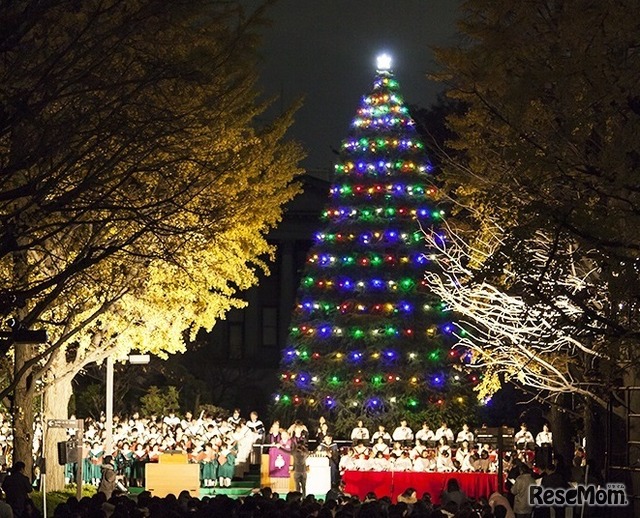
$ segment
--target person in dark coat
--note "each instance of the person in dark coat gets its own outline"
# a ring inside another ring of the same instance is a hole
[[[3,482],[2,487],[6,495],[6,502],[11,506],[15,518],[22,518],[28,498],[28,494],[33,490],[30,479],[24,473],[25,465],[23,461],[18,461],[13,466],[10,473]]]
[[[98,492],[101,492],[105,494],[107,500],[110,499],[116,487],[117,479],[112,456],[108,455],[104,457],[101,469],[102,474],[98,489]]]
[[[331,483],[332,487],[337,487],[340,478],[339,475],[339,469],[340,453],[337,444],[333,441],[333,437],[330,435],[326,435],[323,440],[323,442],[318,445],[316,452],[323,454],[329,459],[331,478]]]
[[[305,443],[297,443],[294,448],[293,455],[293,473],[296,490],[306,497],[307,466],[306,462],[309,455],[309,451]]]

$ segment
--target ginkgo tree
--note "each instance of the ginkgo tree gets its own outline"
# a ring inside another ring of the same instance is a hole
[[[13,355],[13,375],[0,395],[11,403],[15,427],[15,458],[30,464],[34,394],[45,390],[45,413],[50,417],[66,417],[72,377],[86,364],[110,356],[121,359],[131,348],[163,355],[183,350],[188,332],[211,328],[230,308],[245,304],[236,294],[256,282],[258,270],[266,271],[274,250],[264,236],[281,218],[282,206],[300,190],[294,181],[302,155],[299,147],[283,138],[294,117],[291,109],[269,123],[263,116],[269,103],[263,102],[256,87],[258,35],[264,19],[264,8],[245,14],[240,2],[119,0],[77,2],[63,0],[49,4],[33,1],[2,3],[0,14],[3,32],[0,69],[0,168],[0,260],[2,309],[26,328],[48,330],[47,344],[14,344],[11,339],[0,342],[0,355]],[[48,433],[48,458],[57,433]],[[55,471],[49,470],[49,481],[55,486]]]

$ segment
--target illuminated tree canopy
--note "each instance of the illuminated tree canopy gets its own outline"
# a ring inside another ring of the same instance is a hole
[[[257,282],[257,270],[265,270],[273,251],[264,236],[281,218],[281,207],[300,190],[294,181],[302,155],[298,146],[283,139],[293,117],[293,109],[266,124],[264,114],[269,104],[261,100],[255,84],[259,31],[264,20],[263,8],[246,15],[238,3],[198,0],[163,2],[153,0],[65,1],[50,2],[0,2],[0,23],[4,30],[0,46],[0,271],[3,312],[16,316],[25,327],[48,329],[49,344],[14,348],[16,376],[0,395],[14,394],[14,411],[25,414],[37,380],[61,382],[88,362],[123,355],[132,348],[162,354],[183,350],[185,330],[209,329],[230,308],[245,304],[235,294]],[[0,343],[0,354],[11,352],[11,339]],[[29,434],[30,419],[24,419],[25,439]]]
[[[444,168],[453,206],[464,224],[453,230],[441,258],[445,275],[430,278],[455,311],[463,315],[468,335],[463,341],[476,350],[475,360],[489,370],[482,389],[487,395],[496,390],[500,373],[543,395],[569,391],[603,403],[622,385],[634,382],[639,351],[640,245],[640,152],[637,136],[640,126],[640,98],[637,93],[637,71],[640,67],[636,37],[638,23],[627,15],[635,2],[519,2],[471,0],[464,3],[465,15],[460,25],[466,44],[438,52],[443,69],[437,77],[450,87],[449,95],[463,103],[467,110],[448,119],[456,138],[450,143],[460,154]]]

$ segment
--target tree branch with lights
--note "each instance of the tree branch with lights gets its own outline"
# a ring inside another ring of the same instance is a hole
[[[465,238],[463,232],[448,226],[446,240],[441,234],[425,231],[429,247],[438,250],[431,258],[440,266],[440,270],[426,272],[425,276],[433,292],[440,297],[459,318],[455,324],[459,347],[468,348],[472,356],[471,365],[484,371],[484,376],[477,389],[481,398],[489,398],[501,387],[501,381],[513,381],[546,395],[561,393],[580,394],[604,404],[602,382],[588,379],[588,366],[592,364],[614,364],[607,352],[604,338],[608,325],[604,312],[610,305],[606,294],[600,285],[599,269],[595,261],[588,258],[565,238],[541,230],[518,245],[527,252],[528,264],[519,265],[507,260],[501,249],[509,244],[506,235],[498,226],[486,225],[483,239],[474,241]],[[592,318],[595,312],[600,318]]]

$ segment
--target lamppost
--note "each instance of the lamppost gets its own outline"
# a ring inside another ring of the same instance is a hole
[[[114,362],[113,357],[109,356],[106,360],[106,406],[105,439],[105,452],[108,456],[113,454],[113,403],[114,393],[113,389],[114,379]],[[146,354],[139,354],[137,355],[130,355],[128,358],[129,363],[133,365],[142,365],[150,363],[150,355]]]

